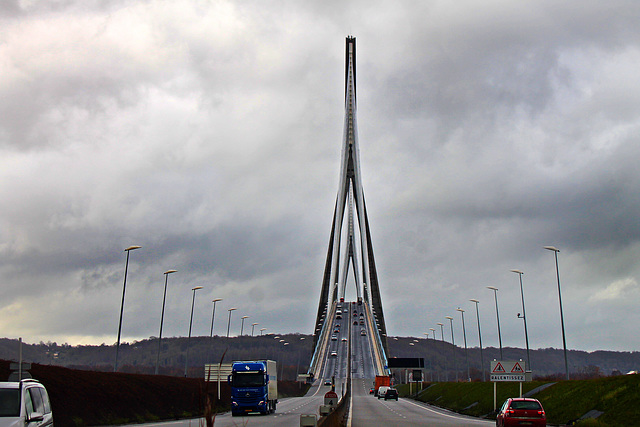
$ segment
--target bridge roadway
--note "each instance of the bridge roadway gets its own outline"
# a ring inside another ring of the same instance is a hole
[[[385,425],[403,426],[490,426],[495,422],[463,416],[408,399],[401,398],[397,401],[378,399],[369,393],[375,373],[370,336],[366,321],[360,326],[360,317],[363,307],[345,302],[342,306],[341,320],[334,317],[330,334],[335,336],[335,340],[330,339],[323,357],[324,363],[316,382],[304,397],[280,399],[275,413],[267,416],[251,415],[244,417],[232,417],[230,413],[220,414],[215,418],[215,426],[299,426],[300,414],[318,414],[318,409],[324,402],[324,394],[330,390],[332,386],[324,385],[325,380],[335,379],[335,391],[340,397],[346,390],[348,349],[351,344],[352,395],[350,417],[350,427],[357,427]],[[185,420],[161,423],[145,424],[145,426],[182,427],[199,425],[199,420]],[[366,335],[360,335],[364,328]]]

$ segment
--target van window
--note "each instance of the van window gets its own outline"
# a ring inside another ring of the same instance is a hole
[[[51,409],[50,402],[48,395],[48,394],[45,388],[38,388],[42,396],[42,399],[44,407],[44,414],[48,414],[51,413]]]
[[[20,414],[20,389],[0,389],[0,417],[18,417]]]
[[[29,418],[34,411],[34,409],[33,404],[30,393],[25,391],[24,395],[25,397],[25,407],[26,413]]]
[[[29,394],[30,394],[33,405],[34,412],[41,413],[39,414],[44,414],[44,406],[41,393],[40,394],[40,389],[37,387],[32,387],[28,389]]]

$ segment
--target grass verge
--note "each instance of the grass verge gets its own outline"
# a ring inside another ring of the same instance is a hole
[[[590,380],[560,381],[531,396],[540,400],[546,411],[549,424],[562,425],[574,425],[606,427],[640,425],[640,407],[638,403],[640,396],[640,375],[628,375]],[[481,417],[494,418],[493,405],[493,383],[471,382],[473,383],[424,383],[421,391],[416,392],[416,385],[414,384],[412,398],[464,414]],[[497,383],[497,408],[509,397],[519,396],[519,383]],[[523,384],[523,394],[548,383],[547,382],[533,381]],[[596,419],[578,420],[584,415],[593,410],[603,413]],[[404,384],[397,387],[401,396],[410,396],[409,385]]]

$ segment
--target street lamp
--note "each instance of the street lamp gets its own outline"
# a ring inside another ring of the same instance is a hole
[[[475,299],[470,299],[470,301],[475,303],[477,316],[478,331],[480,348],[481,362],[482,381],[485,381],[485,373],[484,366],[483,349],[481,335],[481,331],[479,317],[479,311],[478,307],[479,303],[479,300]]]
[[[126,283],[128,267],[129,257],[130,251],[141,248],[141,246],[134,246],[129,247],[123,250],[127,253],[126,258],[125,271],[124,275],[123,290],[121,306],[119,322],[117,341],[116,350],[116,355],[114,368],[114,372],[117,372],[118,365],[119,347],[120,343],[123,313],[125,297]]]
[[[254,329],[256,325],[259,325],[259,323],[252,323],[252,330],[251,335],[253,338],[254,334]]]
[[[560,283],[559,274],[558,259],[558,255],[559,249],[553,246],[545,246],[544,249],[550,250],[554,252],[555,258],[557,278],[558,290],[560,309],[561,323],[563,342],[564,354],[566,375],[566,379],[569,380],[569,375],[568,364],[566,343],[562,304]]]
[[[439,325],[441,330],[441,338],[443,350],[443,354],[444,354],[445,348],[443,328],[443,323],[439,322],[436,324]],[[447,360],[448,360],[445,356],[445,381],[448,382],[448,364]]]
[[[518,318],[522,318],[524,322],[525,342],[526,340],[527,358],[528,370],[531,371],[530,357],[528,337],[527,326],[527,322],[525,310],[525,306],[523,290],[522,279],[523,271],[515,269],[510,270],[519,275],[522,304],[523,313],[521,317],[518,312]]]
[[[241,325],[241,329],[240,336],[244,335],[243,334],[243,328],[245,319],[249,318],[251,316],[242,316],[241,319],[242,320]]]
[[[455,346],[454,333],[452,321],[453,321],[453,317],[449,316],[445,316],[446,319],[449,319],[450,323],[452,338],[452,346],[453,358],[454,370],[456,378],[456,382],[458,382],[458,375],[456,359],[455,354]]]
[[[229,314],[228,319],[227,336],[226,335],[228,341],[229,336],[230,324],[230,322],[232,311],[237,310],[237,308],[231,308],[229,309],[228,310]]]
[[[168,275],[177,272],[177,270],[168,270],[162,274],[165,274],[165,279],[163,299],[161,317],[159,336],[158,343],[158,348],[155,372],[156,376],[158,374],[159,366],[159,359],[161,347],[161,343],[163,326],[163,321],[165,309],[166,296],[167,288]]]
[[[260,331],[260,335],[262,336],[264,331],[268,328],[261,328]]]
[[[208,361],[211,348],[212,348],[213,341],[214,321],[215,317],[216,303],[223,300],[222,298],[216,298],[212,300],[213,305],[212,316],[210,332],[210,336],[209,347],[207,350],[207,356],[206,360]]]
[[[465,356],[467,368],[467,381],[469,382],[471,381],[469,363],[468,357],[468,353],[466,337],[466,331],[464,317],[464,310],[458,307],[459,308],[455,309],[461,313],[463,329],[463,333],[465,349]]]
[[[498,288],[491,286],[487,286],[487,289],[494,291],[494,295],[496,311],[497,321],[497,325],[499,341],[500,353],[500,360],[503,360],[503,353],[501,337],[501,333],[499,317],[497,294]]]
[[[186,353],[185,362],[185,372],[184,376],[187,377],[188,362],[189,348],[190,336],[191,338],[192,325],[193,315],[195,300],[196,291],[203,288],[202,286],[197,286],[193,288],[192,289],[193,293],[190,320],[189,330],[188,337]]]

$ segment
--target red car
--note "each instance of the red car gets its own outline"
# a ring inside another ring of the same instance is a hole
[[[546,426],[546,414],[541,404],[537,399],[527,398],[509,398],[504,403],[498,413],[496,419],[496,427],[522,426]]]

